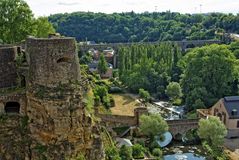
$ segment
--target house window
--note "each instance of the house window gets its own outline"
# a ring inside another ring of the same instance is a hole
[[[239,121],[237,121],[237,128],[239,128]]]
[[[225,125],[226,123],[226,116],[225,112],[222,112],[223,117],[223,121]]]
[[[218,109],[214,109],[214,116],[216,116],[218,111]]]

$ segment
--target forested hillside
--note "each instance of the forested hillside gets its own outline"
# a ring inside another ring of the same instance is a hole
[[[102,13],[80,12],[76,12],[74,13],[56,14],[49,17],[50,22],[52,22],[56,30],[63,35],[76,37],[78,41],[82,41],[89,40],[99,42],[106,42],[110,43],[119,42],[128,42],[153,41],[180,40],[187,39],[191,40],[202,39],[211,39],[220,38],[221,34],[226,32],[239,33],[239,15],[217,13],[205,14],[184,14],[169,12],[155,13],[150,13],[146,12],[141,14],[137,14],[133,12],[127,13],[122,13],[106,14]]]

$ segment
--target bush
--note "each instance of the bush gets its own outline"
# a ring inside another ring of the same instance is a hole
[[[110,99],[108,95],[103,97],[103,101],[102,102],[104,106],[108,109],[111,107]]]
[[[152,153],[155,148],[159,148],[160,147],[158,143],[154,140],[150,143],[149,148]]]
[[[119,73],[118,70],[113,70],[113,77],[115,78],[119,77]]]
[[[110,107],[114,107],[115,106],[115,102],[112,96],[111,95],[109,96],[110,100]]]
[[[121,159],[119,155],[119,152],[116,147],[108,147],[105,149],[106,159],[107,160],[120,160]]]
[[[106,87],[108,90],[109,86],[109,85],[106,81],[102,80],[98,80],[94,83],[102,87]]]
[[[113,85],[118,86],[120,87],[121,85],[119,81],[120,80],[115,79],[113,82]]]
[[[120,154],[121,160],[132,160],[133,159],[132,154],[132,148],[130,147],[128,147],[124,145],[120,148]]]
[[[139,88],[139,94],[140,98],[141,98],[146,102],[148,102],[150,100],[150,96],[149,92],[141,88],[140,90]]]
[[[95,96],[94,99],[94,104],[95,106],[99,106],[100,104],[101,99],[100,98],[99,96]]]
[[[122,93],[123,92],[122,88],[118,87],[110,87],[109,92],[110,93]]]
[[[112,78],[111,76],[109,79],[110,82],[113,82],[114,80],[113,76]]]
[[[162,155],[162,152],[160,148],[154,148],[152,152],[153,156],[158,157],[162,157],[163,153]]]
[[[94,76],[90,75],[87,76],[89,77],[87,77],[89,81],[91,81],[95,82],[96,80]]]
[[[134,144],[136,145],[132,146],[132,152],[133,158],[144,158],[144,156],[145,148],[139,144]]]
[[[137,143],[144,147],[145,147],[145,143],[144,140],[139,140]]]
[[[100,98],[102,102],[104,96],[107,96],[108,92],[107,88],[104,86],[99,86],[99,85],[95,87],[93,91],[95,97],[97,96],[101,97]]]

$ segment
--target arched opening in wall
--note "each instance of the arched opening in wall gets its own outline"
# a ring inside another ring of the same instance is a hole
[[[180,141],[182,140],[183,135],[181,133],[177,133],[174,137],[175,140]]]
[[[26,85],[26,80],[25,76],[21,75],[20,78],[20,83],[21,87],[25,87]]]
[[[219,117],[219,118],[222,122],[222,115],[223,114],[219,113],[218,112],[217,117]]]
[[[4,108],[6,114],[7,113],[18,113],[16,114],[20,113],[20,104],[17,102],[7,102]]]
[[[184,133],[182,139],[183,142],[187,144],[196,144],[200,143],[200,139],[197,133],[198,130],[196,129],[190,129]]]
[[[63,58],[59,58],[57,61],[57,63],[64,63],[65,62],[66,63],[70,63],[71,62],[71,58],[65,57],[61,57]]]
[[[193,44],[189,44],[185,47],[188,49],[190,48],[194,48],[197,47]]]

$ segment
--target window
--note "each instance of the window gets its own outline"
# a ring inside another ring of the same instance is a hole
[[[214,111],[214,116],[216,116],[218,111],[219,110],[215,108]]]
[[[57,63],[62,63],[63,62],[67,63],[71,62],[71,59],[67,57],[63,57],[59,59],[58,58]]]
[[[20,111],[20,104],[17,102],[7,102],[4,109],[5,109],[5,113],[19,113]]]

